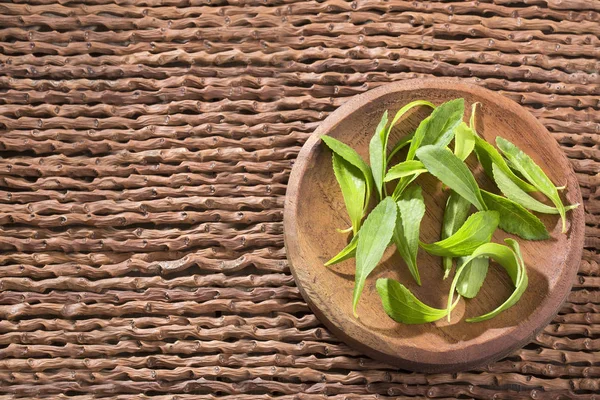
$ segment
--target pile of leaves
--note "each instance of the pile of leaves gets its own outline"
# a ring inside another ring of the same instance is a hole
[[[456,260],[457,268],[453,278],[446,309],[439,309],[428,306],[415,297],[402,283],[392,279],[377,279],[376,286],[386,313],[397,322],[411,324],[432,322],[447,316],[449,322],[451,311],[461,298],[474,298],[483,285],[491,258],[506,270],[514,286],[513,294],[495,310],[466,321],[477,322],[492,318],[515,304],[528,286],[527,272],[517,241],[508,237],[503,244],[490,242],[497,227],[526,240],[543,240],[549,238],[549,233],[540,219],[531,212],[560,215],[563,234],[567,231],[565,213],[579,205],[565,206],[560,198],[559,190],[537,164],[514,144],[501,137],[496,138],[496,148],[479,136],[475,128],[475,115],[478,103],[473,104],[469,124],[463,122],[464,99],[458,98],[437,107],[429,101],[417,100],[401,108],[389,124],[387,110],[383,115],[369,144],[369,165],[364,161],[354,149],[328,135],[321,139],[331,150],[334,173],[339,184],[352,227],[339,232],[352,232],[352,238],[348,245],[324,265],[329,266],[351,258],[356,260],[353,306],[354,315],[368,275],[376,268],[388,246],[394,244],[417,284],[422,285],[416,260],[419,247],[432,255],[443,257],[444,279],[448,277]],[[429,173],[441,181],[450,191],[443,217],[441,240],[434,243],[423,243],[419,239],[421,221],[426,211],[421,187],[414,182],[419,175]],[[391,129],[414,107],[429,107],[434,110],[419,125],[413,134],[403,137],[388,152],[388,140]],[[495,182],[503,196],[481,189],[464,161],[474,151],[486,174]],[[389,167],[395,156],[408,145],[405,161]],[[540,192],[552,202],[552,207],[531,196],[531,192]],[[369,212],[372,196],[377,196],[378,204]],[[385,186],[396,181],[395,189],[389,194]],[[477,211],[470,216],[472,205]],[[453,152],[449,147],[453,141]]]

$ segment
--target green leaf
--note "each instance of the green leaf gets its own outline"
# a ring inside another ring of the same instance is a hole
[[[388,182],[397,179],[418,173],[427,172],[422,162],[415,160],[408,160],[395,165],[389,169],[384,179],[384,182]]]
[[[455,146],[454,153],[460,160],[464,161],[471,153],[474,149],[475,145],[475,138],[476,134],[466,123],[462,122],[455,128]]]
[[[464,99],[455,99],[441,105],[433,111],[431,115],[424,119],[420,124],[415,133],[410,145],[407,155],[406,160],[413,160],[417,150],[422,146],[434,144],[443,147],[447,146],[453,138],[455,127],[461,122],[464,111]],[[393,196],[396,200],[405,188],[413,181],[417,178],[419,174],[414,175],[401,178],[394,191]]]
[[[513,250],[506,246],[495,243],[485,243],[474,250],[472,254],[463,261],[462,265],[458,268],[451,285],[447,305],[447,311],[451,310],[455,290],[458,283],[461,279],[462,274],[466,272],[466,267],[474,260],[480,257],[485,257],[493,259],[505,268],[514,283],[518,281],[518,270],[519,272],[518,260]],[[479,274],[472,275],[473,282],[468,281],[464,284],[468,287],[461,289],[470,294],[475,291],[475,287],[480,286],[484,282]],[[450,321],[450,315],[448,315],[448,321]]]
[[[336,255],[324,264],[324,266],[330,266],[346,260],[355,257],[358,239],[358,234],[353,236],[353,237],[349,244]]]
[[[383,180],[386,169],[386,164],[387,142],[389,131],[386,127],[388,122],[388,113],[386,109],[369,144],[369,156],[375,187],[379,195],[379,198],[382,199],[384,194],[385,189],[383,187]]]
[[[356,308],[367,277],[375,268],[383,256],[384,252],[391,240],[396,223],[397,211],[397,206],[391,197],[387,197],[374,208],[365,221],[358,235],[358,240],[356,254],[356,266],[355,283],[353,297],[353,312],[356,317]]]
[[[417,172],[413,174],[402,178],[401,178],[394,191],[392,195],[393,199],[396,201],[399,199],[403,192],[413,181],[417,179],[422,172]],[[408,161],[412,161],[414,160],[410,160]]]
[[[402,107],[395,115],[389,128],[391,130],[397,123],[403,115],[411,109],[418,106],[427,106],[435,110],[435,108],[436,108],[434,104],[426,100],[418,100],[411,102]]]
[[[350,218],[354,234],[358,232],[361,223],[365,199],[365,191],[366,183],[361,171],[357,168],[333,152],[332,156],[334,173],[341,189],[348,214]]]
[[[455,257],[469,255],[481,245],[489,242],[499,223],[499,214],[495,211],[480,211],[471,215],[466,221],[457,231],[457,232],[448,238],[431,244],[421,243],[421,247],[431,254],[440,256]]]
[[[514,263],[506,264],[506,265],[499,262],[505,269],[511,278],[515,287],[515,289],[509,298],[505,302],[495,309],[483,315],[473,318],[467,319],[466,322],[479,322],[490,319],[511,307],[519,300],[526,289],[528,285],[528,278],[525,265],[517,242],[512,239],[508,238],[504,240],[510,248],[516,261],[516,266],[517,270],[515,275],[515,267]]]
[[[410,103],[401,108],[396,114],[389,127],[387,131],[391,131],[391,130],[404,114],[412,108],[418,106],[428,106],[434,109],[434,113],[436,107],[431,103],[425,100],[418,100]],[[395,146],[387,160],[389,161],[393,156],[397,152],[407,144],[410,143],[409,154],[411,149],[413,146],[413,142],[414,134],[411,134],[409,139],[406,137],[400,140],[396,146]],[[397,199],[401,193],[416,177],[417,176],[408,176],[401,179],[396,188],[394,192],[394,198]],[[414,152],[413,151],[413,157],[406,158],[411,161],[414,156]]]
[[[424,100],[417,100],[412,102],[411,102],[401,108],[395,115],[391,123],[388,128],[387,136],[389,137],[389,133],[391,130],[398,122],[403,115],[411,109],[418,106],[426,106],[430,107],[435,110],[436,108],[434,104],[428,101]],[[407,145],[407,144],[412,143],[412,139],[414,138],[414,132],[413,134],[406,136],[399,140],[392,150],[387,160],[389,162],[393,156],[401,149]],[[411,157],[406,159],[412,159]]]
[[[483,190],[481,192],[484,200],[488,208],[498,212],[500,216],[499,228],[506,232],[514,234],[524,239],[531,240],[543,240],[549,238],[549,234],[544,225],[536,216],[520,205],[513,201]]]
[[[419,300],[404,286],[400,283],[392,279],[381,278],[376,281],[376,288],[381,298],[385,312],[395,321],[406,324],[421,324],[435,321],[440,319],[447,315],[448,309],[437,309],[429,306],[423,303]]]
[[[492,166],[494,180],[501,192],[509,199],[530,210],[546,214],[557,214],[559,213],[557,208],[545,204],[539,201],[524,191],[517,185],[494,163]],[[569,211],[578,207],[579,204],[565,206],[565,211]],[[560,190],[562,188],[556,188]]]
[[[414,134],[409,147],[407,155],[406,160],[413,160],[416,154],[416,150],[420,147],[423,140],[424,135],[429,129],[431,119],[431,115],[422,120]]]
[[[517,185],[523,190],[527,192],[533,192],[538,190],[535,187],[524,181],[520,178],[511,170],[506,161],[501,155],[495,147],[478,136],[475,136],[475,152],[484,170],[489,177],[493,178],[492,164],[495,164],[506,174],[513,183]]]
[[[429,145],[422,147],[417,151],[417,156],[423,163],[429,172],[436,177],[443,183],[473,204],[479,210],[486,210],[486,206],[482,199],[479,188],[471,172],[466,165],[447,148]]]
[[[326,145],[331,149],[331,151],[338,155],[345,160],[356,167],[362,172],[366,182],[366,193],[365,197],[366,199],[364,205],[363,214],[366,212],[374,184],[370,167],[369,167],[355,150],[342,142],[330,136],[324,135],[320,137]]]
[[[492,166],[494,180],[501,192],[509,199],[532,211],[548,214],[558,214],[558,210],[554,207],[549,206],[539,201],[531,196],[517,185],[494,163]]]
[[[438,107],[425,119],[420,124],[415,134],[408,151],[407,160],[412,160],[414,157],[418,148],[429,145],[436,145],[441,147],[445,147],[449,144],[453,137],[455,128],[462,120],[464,112],[464,99],[460,98],[444,103]]]
[[[463,225],[467,218],[472,204],[464,198],[452,190],[447,201],[444,213],[442,226],[441,239],[445,239],[453,235]],[[444,279],[446,279],[452,268],[452,257],[443,257]]]
[[[496,144],[506,157],[523,176],[530,183],[538,190],[548,197],[554,204],[558,211],[562,221],[562,232],[566,234],[566,212],[565,207],[560,198],[557,188],[539,166],[526,154],[511,142],[501,137],[496,137]]]
[[[473,259],[464,266],[464,270],[458,280],[456,288],[460,295],[467,298],[474,298],[478,293],[484,281],[487,274],[489,263],[489,258],[485,257],[479,257]],[[462,264],[467,258],[462,258],[458,260]]]
[[[411,186],[405,191],[397,202],[399,214],[393,236],[393,239],[400,254],[406,263],[413,277],[418,284],[421,285],[420,277],[417,265],[417,255],[419,244],[419,234],[421,221],[425,213],[425,205],[420,186]]]
[[[507,237],[504,241],[510,248],[513,252],[516,257],[517,261],[517,266],[518,264],[517,274],[514,273],[514,268],[511,269],[511,271],[507,270],[511,279],[515,285],[523,278],[523,274],[526,274],[526,269],[524,261],[522,255],[520,251],[520,247],[517,241]]]
[[[413,134],[407,135],[398,140],[398,141],[394,146],[390,152],[387,158],[387,164],[389,164],[394,156],[407,145],[411,143],[413,136],[414,138],[414,132]]]

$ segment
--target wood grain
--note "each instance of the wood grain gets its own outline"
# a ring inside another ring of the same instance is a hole
[[[384,312],[374,284],[377,278],[392,277],[402,282],[425,303],[435,307],[444,307],[452,279],[442,280],[441,259],[419,251],[418,260],[423,286],[419,288],[412,279],[405,264],[392,246],[386,251],[382,263],[369,277],[358,307],[359,319],[352,317],[351,299],[354,282],[354,259],[327,268],[322,264],[344,247],[348,239],[334,229],[349,225],[343,201],[331,167],[331,152],[320,142],[321,135],[330,135],[354,147],[364,159],[368,159],[368,143],[384,110],[388,109],[392,114],[402,106],[416,99],[427,99],[437,104],[462,96],[466,103],[466,119],[470,114],[470,104],[481,102],[476,124],[479,134],[492,144],[498,135],[508,139],[532,156],[558,186],[566,184],[565,199],[568,203],[582,203],[575,173],[555,141],[539,121],[516,103],[490,91],[452,79],[418,79],[389,84],[353,98],[329,116],[318,128],[301,150],[291,174],[284,210],[284,237],[289,262],[300,291],[312,310],[329,329],[350,345],[375,358],[404,368],[428,372],[450,372],[468,369],[493,361],[524,345],[553,318],[566,298],[580,263],[584,236],[584,214],[583,206],[568,214],[568,234],[560,234],[560,222],[557,216],[540,216],[551,234],[551,239],[539,242],[519,240],[529,274],[529,287],[518,304],[491,320],[479,323],[466,323],[464,319],[482,314],[497,307],[513,290],[508,276],[497,265],[491,268],[481,291],[475,299],[460,302],[453,314],[453,323],[439,322],[421,325],[405,325],[394,322]],[[421,226],[421,241],[432,242],[438,240],[446,197],[440,182],[427,174],[417,180],[423,188],[427,211]],[[418,109],[405,117],[392,131],[390,143],[413,131],[430,110]],[[485,188],[494,188],[472,155],[468,160],[479,183]],[[498,229],[493,240],[499,242],[510,236]]]

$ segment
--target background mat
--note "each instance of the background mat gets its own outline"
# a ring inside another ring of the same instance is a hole
[[[600,166],[600,2],[595,0],[512,0],[453,2],[388,1],[208,0],[95,0],[84,3],[68,0],[0,2],[0,399],[41,396],[82,400],[116,396],[120,399],[379,399],[412,397],[453,398],[588,398],[600,389],[600,203],[597,198]],[[531,344],[501,361],[472,372],[428,375],[403,372],[367,358],[336,340],[311,314],[295,286],[286,261],[282,232],[282,208],[289,172],[300,147],[321,120],[350,97],[387,82],[423,76],[453,76],[498,91],[526,107],[549,129],[571,160],[579,178],[585,202],[587,228],[583,260],[574,289],[558,316]]]

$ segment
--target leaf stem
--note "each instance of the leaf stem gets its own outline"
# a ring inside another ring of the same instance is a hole
[[[355,227],[351,226],[350,227],[343,229],[338,228],[336,229],[339,233],[344,234],[346,234],[352,232],[354,228]],[[355,231],[354,233],[356,233]]]

